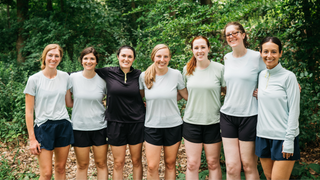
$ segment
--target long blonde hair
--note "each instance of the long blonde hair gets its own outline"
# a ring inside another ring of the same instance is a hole
[[[61,47],[57,44],[50,44],[46,46],[42,53],[41,60],[42,64],[41,62],[41,70],[44,70],[46,66],[45,62],[47,53],[51,50],[54,49],[58,49],[60,53],[60,57],[62,60],[63,55],[63,51]]]
[[[153,64],[149,66],[145,72],[145,83],[148,89],[151,89],[153,85],[153,82],[155,82],[156,74],[156,70],[155,63],[154,63]],[[169,51],[170,53],[169,47],[167,45],[163,44],[160,44],[156,45],[153,49],[151,53],[151,60],[154,62],[154,59],[154,58],[156,54],[159,50],[167,48]],[[170,55],[171,57],[171,54]]]

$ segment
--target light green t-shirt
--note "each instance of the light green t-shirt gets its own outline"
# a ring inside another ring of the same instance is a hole
[[[221,95],[221,87],[225,87],[225,84],[223,76],[224,72],[224,66],[219,63],[211,61],[210,65],[206,69],[200,70],[196,68],[192,75],[186,75],[186,65],[183,70],[183,76],[188,92],[188,99],[184,116],[183,120],[188,123],[193,124],[202,125],[206,125],[215,124],[220,122],[220,114],[219,112],[221,105],[220,99]]]

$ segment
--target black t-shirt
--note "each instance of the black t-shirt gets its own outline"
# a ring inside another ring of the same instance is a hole
[[[104,68],[96,69],[96,73],[103,79],[106,81],[107,89],[107,106],[105,114],[105,120],[112,122],[129,123],[136,123],[145,121],[145,109],[144,104],[141,97],[139,87],[139,77],[142,71],[134,69],[132,66],[130,70],[126,75],[119,67],[106,67]]]

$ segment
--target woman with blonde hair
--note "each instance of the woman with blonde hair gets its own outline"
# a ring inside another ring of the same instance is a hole
[[[47,179],[51,179],[52,173],[52,162],[53,152],[55,155],[54,168],[55,170],[54,179],[66,179],[65,167],[70,146],[74,141],[71,122],[66,107],[66,100],[70,94],[68,81],[69,75],[65,72],[57,70],[57,67],[61,61],[63,54],[62,48],[57,44],[48,44],[45,48],[42,54],[42,60],[41,71],[29,77],[26,87],[24,91],[26,104],[26,122],[29,138],[30,147],[29,147],[31,154],[39,156],[38,157],[40,172],[40,180]],[[34,111],[35,113],[35,120],[34,117]]]
[[[176,179],[176,158],[182,136],[182,121],[177,103],[177,92],[179,92],[184,99],[188,99],[188,94],[183,82],[181,73],[177,70],[169,68],[168,65],[171,58],[169,47],[163,44],[159,44],[152,49],[151,58],[153,63],[146,71],[141,73],[139,83],[141,96],[146,98],[145,140],[146,156],[148,165],[147,178],[150,179],[159,179],[158,169],[159,167],[161,150],[163,146],[164,151],[165,171],[165,175],[164,179]]]

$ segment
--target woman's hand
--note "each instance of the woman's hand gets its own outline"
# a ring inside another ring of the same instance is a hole
[[[253,92],[253,96],[257,98],[255,99],[258,99],[258,88]]]
[[[283,152],[283,144],[282,146],[282,150],[283,158],[288,159],[292,156],[293,156],[293,153],[289,153]]]
[[[31,154],[35,155],[39,155],[41,152],[40,145],[36,139],[32,139],[34,140],[30,140],[29,143],[29,149],[31,153]]]

